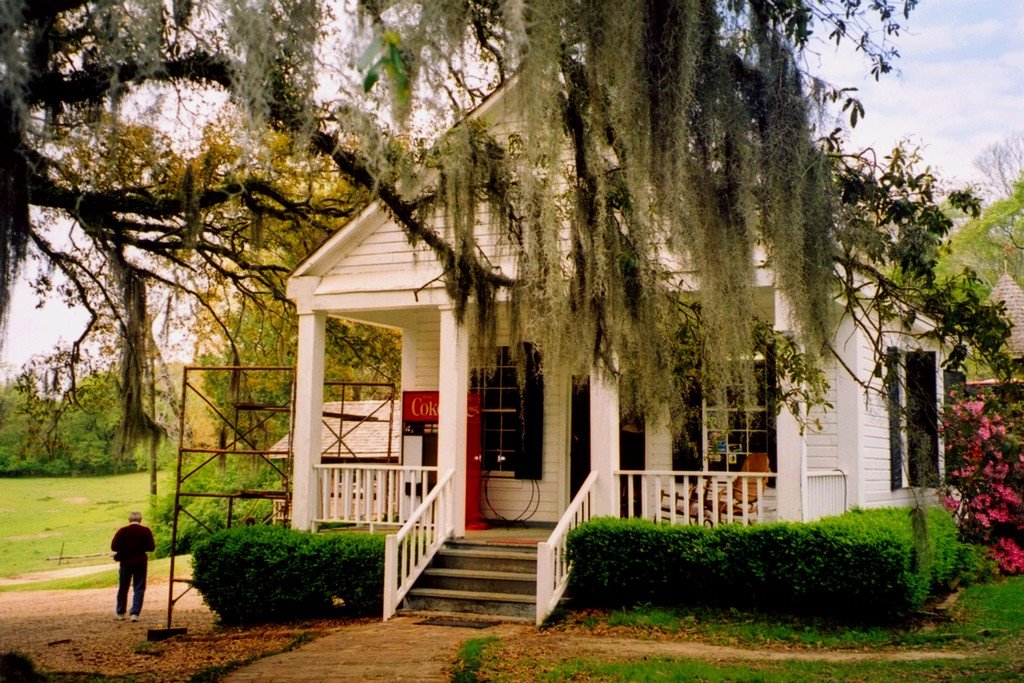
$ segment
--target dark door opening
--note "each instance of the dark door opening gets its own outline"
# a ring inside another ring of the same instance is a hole
[[[589,379],[579,384],[573,381],[571,403],[570,446],[569,458],[570,462],[570,499],[574,497],[591,471],[590,454],[590,394]]]

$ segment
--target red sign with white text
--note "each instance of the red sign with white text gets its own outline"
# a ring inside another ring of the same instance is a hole
[[[412,423],[437,423],[439,412],[439,391],[408,391],[403,393],[402,421]]]

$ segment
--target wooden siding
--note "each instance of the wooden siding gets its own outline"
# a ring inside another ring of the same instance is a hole
[[[808,412],[808,427],[805,432],[807,447],[807,469],[812,470],[832,470],[839,467],[838,452],[838,425],[836,384],[838,365],[834,360],[825,370],[829,387],[824,400],[832,407],[814,406]]]

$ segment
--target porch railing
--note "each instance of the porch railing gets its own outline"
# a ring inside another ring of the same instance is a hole
[[[565,592],[568,582],[570,568],[565,555],[566,538],[569,532],[591,518],[593,507],[593,490],[598,477],[598,472],[592,471],[582,485],[548,540],[538,544],[536,624],[540,625],[554,609]]]
[[[765,518],[765,489],[770,478],[777,476],[771,472],[727,472],[638,470],[615,472],[619,482],[620,516],[625,518],[640,517],[657,521],[712,526],[722,523],[740,522],[744,524],[763,522]]]
[[[395,614],[398,606],[417,578],[428,565],[438,550],[453,533],[454,507],[454,470],[448,470],[411,515],[399,531],[386,537],[385,554],[383,619],[387,620]]]
[[[437,476],[435,467],[408,467],[396,465],[368,465],[340,464],[316,466],[320,497],[319,516],[313,521],[318,525],[328,522],[340,522],[369,525],[372,531],[376,526],[400,526],[408,520],[413,511],[419,507]]]
[[[846,510],[847,502],[847,489],[845,472],[839,469],[824,471],[808,471],[806,481],[806,496],[807,508],[804,513],[804,521],[813,521],[825,516],[842,514]]]

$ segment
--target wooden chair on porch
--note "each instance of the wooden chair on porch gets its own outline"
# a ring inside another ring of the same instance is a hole
[[[758,478],[748,477],[737,477],[734,481],[731,488],[731,495],[726,497],[719,501],[717,517],[719,521],[727,519],[731,508],[732,517],[743,519],[745,515],[749,517],[757,514],[760,494],[768,483],[768,476]],[[770,472],[770,465],[767,453],[761,452],[751,452],[746,457],[740,470],[741,473],[749,473]]]
[[[677,519],[688,519],[691,524],[700,524],[700,514],[701,503],[703,498],[705,510],[707,506],[708,481],[699,487],[696,482],[690,485],[686,494],[676,492],[674,498],[675,512]],[[672,512],[672,503],[670,499],[670,492],[663,490],[661,494],[661,501],[660,505],[663,516],[669,517]],[[710,515],[706,512],[704,516],[704,524],[708,526],[714,525]]]

